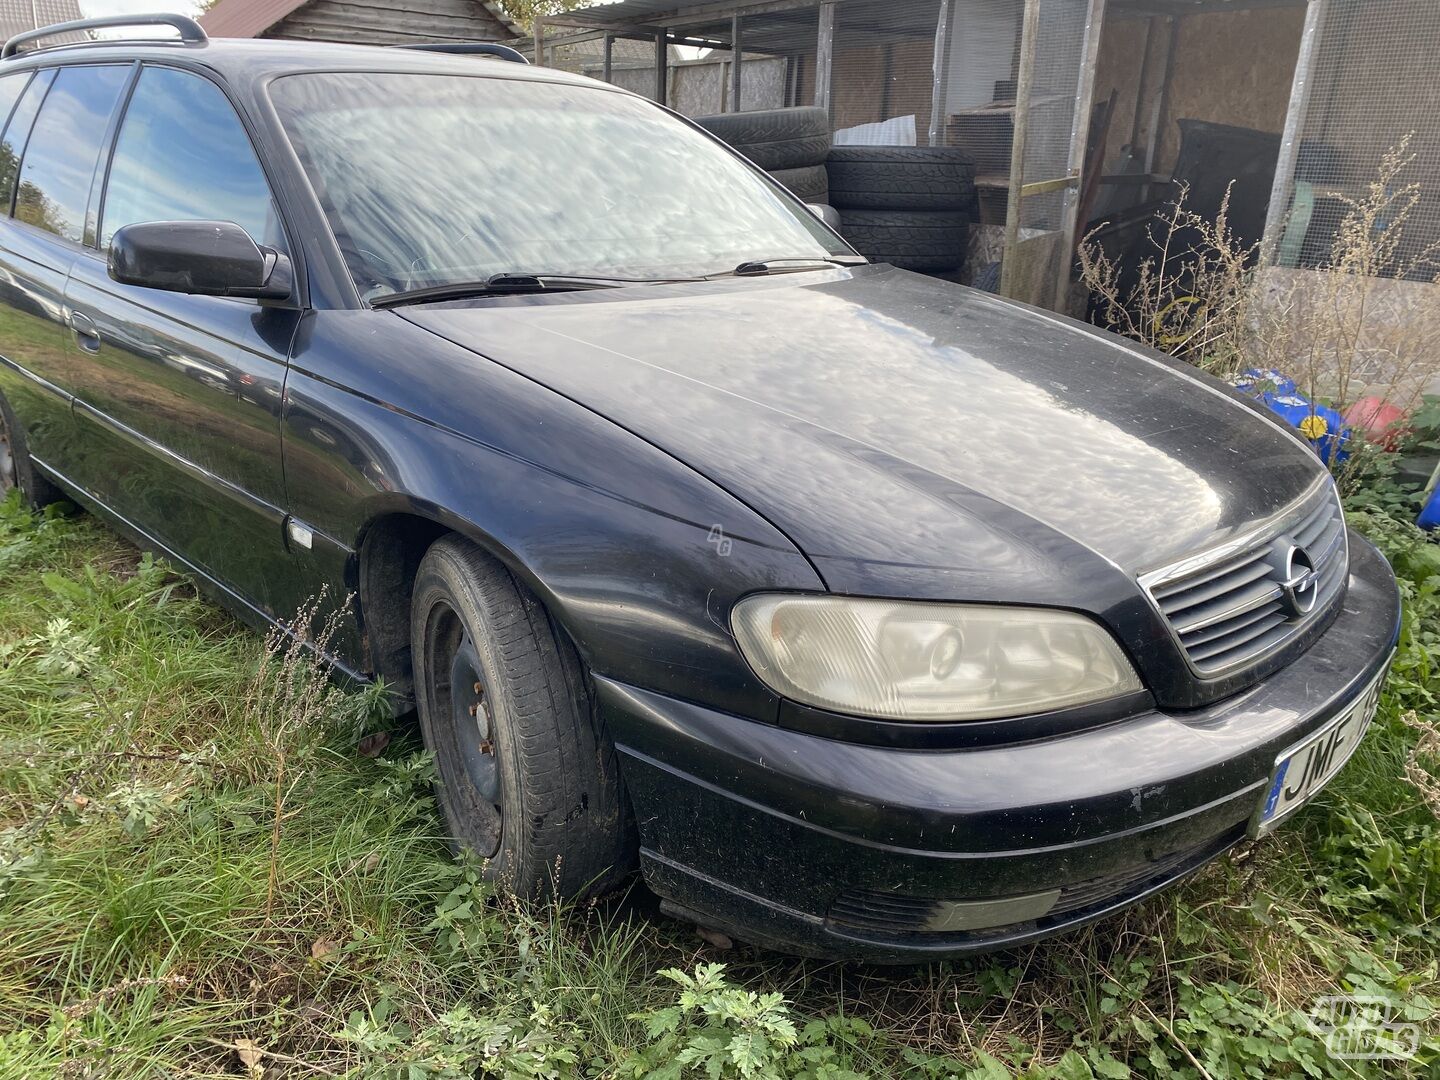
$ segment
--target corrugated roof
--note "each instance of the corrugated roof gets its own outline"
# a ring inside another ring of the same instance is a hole
[[[199,19],[207,33],[215,37],[253,38],[259,36],[271,27],[307,4],[312,0],[221,0]],[[516,36],[523,34],[523,29],[509,18],[493,0],[475,0],[498,19]]]
[[[690,14],[697,9],[716,8],[728,11],[731,6],[743,10],[746,0],[738,0],[732,5],[723,4],[720,0],[621,0],[615,3],[604,3],[576,9],[556,18],[562,23],[567,16],[575,16],[578,22],[588,17],[607,22],[631,22],[661,24],[665,21],[665,16]]]
[[[83,17],[77,0],[0,0],[0,39],[7,39],[18,34],[44,26],[77,20]]]

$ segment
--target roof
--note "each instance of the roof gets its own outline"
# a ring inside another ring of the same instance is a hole
[[[7,39],[21,33],[41,27],[81,19],[83,15],[76,0],[0,0],[0,39]]]
[[[256,38],[313,0],[220,0],[198,20],[212,37]],[[484,8],[517,37],[524,35],[525,30],[507,16],[494,0],[473,0],[476,4]],[[0,3],[17,3],[21,0],[0,0]]]
[[[0,71],[22,70],[31,66],[80,57],[101,60],[186,59],[206,66],[231,79],[256,79],[313,71],[395,72],[440,73],[489,76],[513,80],[555,82],[584,85],[610,91],[618,89],[584,76],[553,69],[514,63],[490,57],[438,53],[411,48],[273,39],[237,39],[213,38],[204,44],[185,45],[174,39],[92,40],[23,52],[0,63]]]
[[[578,9],[547,17],[547,21],[560,25],[579,25],[588,20],[609,23],[638,23],[664,26],[670,16],[681,17],[695,13],[695,9],[710,8],[723,9],[723,15],[727,19],[732,8],[745,15],[745,7],[756,5],[757,0],[735,0],[728,4],[717,3],[717,0],[619,0],[619,2],[602,4]]]

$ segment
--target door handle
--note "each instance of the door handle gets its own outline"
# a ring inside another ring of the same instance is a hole
[[[82,312],[75,310],[70,313],[68,320],[69,325],[75,335],[77,343],[80,347],[88,352],[98,352],[101,346],[101,338],[94,320]]]

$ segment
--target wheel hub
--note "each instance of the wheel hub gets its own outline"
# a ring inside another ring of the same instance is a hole
[[[481,665],[469,633],[462,637],[451,664],[450,681],[453,717],[467,775],[479,795],[499,810],[502,805],[502,787],[494,733]]]
[[[0,415],[0,496],[16,486],[16,469],[10,434],[4,420],[3,415]]]

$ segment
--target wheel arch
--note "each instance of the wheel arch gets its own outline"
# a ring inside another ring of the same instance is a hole
[[[562,617],[553,593],[514,551],[471,521],[433,505],[412,503],[402,507],[378,507],[366,520],[356,539],[356,599],[362,638],[370,669],[384,680],[397,704],[406,709],[414,702],[410,623],[414,581],[422,558],[434,543],[445,536],[459,536],[473,543],[501,564],[534,596],[579,654],[577,639]]]

